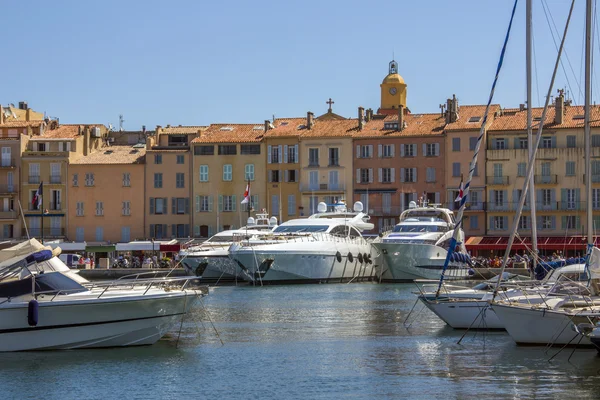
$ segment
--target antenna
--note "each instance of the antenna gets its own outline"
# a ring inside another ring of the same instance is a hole
[[[123,114],[120,114],[119,117],[119,131],[122,132],[123,130],[123,122],[125,121],[123,117]]]

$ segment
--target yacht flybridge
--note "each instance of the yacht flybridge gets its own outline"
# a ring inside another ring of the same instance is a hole
[[[345,203],[335,203],[332,212],[327,212],[327,203],[319,203],[317,213],[305,219],[295,219],[284,222],[268,234],[261,234],[232,244],[230,248],[230,256],[249,279],[258,284],[268,283],[345,282],[354,282],[373,279],[375,275],[375,266],[370,254],[370,243],[362,236],[361,231],[373,229],[374,225],[369,222],[369,216],[363,213],[363,203],[355,202],[353,211],[347,209]]]
[[[415,279],[439,279],[446,259],[449,242],[452,237],[455,221],[454,213],[450,209],[440,207],[436,204],[423,203],[419,206],[412,200],[408,209],[401,213],[399,222],[392,230],[373,242],[374,256],[380,266],[380,281],[395,282],[411,281]],[[467,275],[470,262],[464,243],[464,234],[461,229],[458,252],[452,255],[452,262],[446,279],[464,279]]]

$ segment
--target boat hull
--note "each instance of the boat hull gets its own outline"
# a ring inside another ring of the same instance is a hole
[[[455,329],[504,329],[504,326],[492,310],[488,301],[468,299],[448,300],[429,300],[419,295],[419,299],[434,313],[449,326]]]
[[[445,249],[435,245],[412,243],[408,244],[402,243],[380,243],[373,243],[374,251],[373,257],[381,267],[381,271],[379,277],[382,282],[410,282],[416,279],[440,279],[447,253]],[[445,273],[445,279],[450,280],[465,279],[468,275],[468,268],[454,264],[449,265]]]
[[[189,255],[182,259],[181,263],[189,275],[202,276],[202,281],[209,282],[232,282],[244,279],[245,274],[229,256],[228,248],[218,251],[210,251],[206,254],[198,255]]]
[[[38,297],[39,304],[38,313],[39,318],[37,326],[28,326],[28,302],[6,303],[0,310],[0,352],[15,351],[67,349],[131,346],[153,344],[168,332],[174,324],[181,320],[197,298],[196,291],[179,291],[160,295],[133,296],[126,298],[84,299],[80,296],[59,296],[73,299],[65,300],[52,300]]]

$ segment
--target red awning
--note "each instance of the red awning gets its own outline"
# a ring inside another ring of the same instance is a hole
[[[179,252],[181,248],[181,245],[179,244],[162,244],[161,242],[160,247],[160,251],[165,252]]]
[[[587,237],[583,236],[570,236],[568,237],[538,237],[537,246],[539,250],[576,250],[585,251],[587,244]],[[508,244],[508,236],[485,236],[483,237],[469,237],[465,244],[468,250],[505,250]],[[532,247],[531,242],[531,237],[516,238],[512,246],[512,250],[525,250]],[[595,238],[595,246],[600,245],[600,238]]]

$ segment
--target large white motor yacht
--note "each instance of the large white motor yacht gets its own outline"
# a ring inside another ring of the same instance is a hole
[[[190,275],[202,276],[203,281],[209,281],[228,282],[240,279],[248,280],[246,272],[238,267],[236,263],[229,258],[229,248],[231,244],[253,236],[266,233],[272,231],[277,225],[277,218],[273,217],[269,218],[267,213],[256,214],[256,218],[249,217],[246,226],[239,229],[222,231],[214,235],[201,244],[184,250],[180,251],[179,255],[183,266]]]
[[[362,212],[363,204],[357,201],[354,205],[354,212],[347,210],[344,202],[334,205],[334,211],[327,212],[327,203],[318,203],[318,213],[304,219],[296,219],[284,222],[267,235],[258,235],[250,239],[234,243],[230,248],[230,256],[242,270],[247,271],[246,275],[257,284],[269,283],[354,282],[373,279],[375,275],[375,266],[370,255],[370,243],[360,234],[364,230],[373,229],[373,224],[368,222],[369,217]]]
[[[399,222],[392,230],[373,242],[374,257],[381,266],[379,272],[381,281],[388,282],[401,282],[412,281],[416,279],[439,279],[444,265],[450,240],[455,226],[455,220],[453,212],[448,209],[425,203],[419,206],[412,200],[408,209],[401,213]],[[463,279],[467,276],[469,259],[464,244],[464,235],[461,229],[456,250],[445,274],[445,279]]]
[[[110,347],[153,344],[169,331],[174,324],[181,321],[198,297],[208,292],[189,286],[190,278],[163,278],[124,280],[94,283],[89,282],[73,273],[56,256],[50,248],[45,248],[33,239],[20,248],[14,257],[6,258],[0,253],[0,351],[14,351]]]

